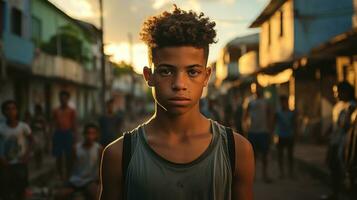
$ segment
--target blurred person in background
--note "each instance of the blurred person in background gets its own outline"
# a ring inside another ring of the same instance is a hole
[[[277,134],[278,138],[277,151],[278,149],[278,159],[280,178],[285,178],[285,171],[284,152],[286,151],[287,155],[289,174],[290,178],[293,178],[293,149],[295,141],[296,135],[296,115],[295,111],[289,109],[289,104],[288,100],[289,100],[288,96],[281,95],[280,97],[281,109],[275,115],[275,133]]]
[[[243,130],[242,124],[243,122],[243,102],[242,98],[238,93],[235,97],[235,102],[236,104],[234,112],[234,122],[235,128],[238,134],[244,135]]]
[[[351,115],[356,107],[356,103],[354,93],[354,87],[346,81],[344,81],[337,84],[334,88],[334,94],[338,101],[335,105],[332,112],[333,116],[333,126],[332,131],[330,136],[328,149],[326,162],[330,171],[331,187],[332,193],[328,195],[321,196],[321,199],[339,199],[341,192],[343,188],[344,172],[343,165],[343,152],[345,141],[346,135],[351,126]]]
[[[97,194],[99,182],[99,170],[100,158],[103,148],[97,141],[99,134],[99,129],[96,125],[92,123],[85,124],[84,131],[83,130],[84,141],[76,143],[73,150],[73,169],[70,177],[68,182],[66,182],[65,186],[55,193],[56,199],[62,200],[67,199],[72,199],[75,193],[79,193],[84,196],[86,200],[93,200],[97,199]]]
[[[222,120],[223,125],[227,126],[229,127],[234,126],[234,118],[233,120],[234,114],[234,107],[232,103],[231,96],[228,94],[226,94],[225,97],[224,105],[223,106],[224,111],[223,118],[223,122]]]
[[[121,131],[123,124],[123,115],[114,111],[114,101],[115,100],[111,99],[106,102],[106,113],[98,119],[101,134],[100,137],[100,144],[104,147],[115,140],[116,139],[121,136]]]
[[[38,168],[42,166],[43,158],[45,152],[48,146],[48,143],[49,139],[47,129],[48,131],[48,124],[43,112],[41,105],[36,104],[38,105],[35,105],[35,112],[33,118],[32,117],[31,127],[33,135],[35,147],[34,145],[34,156],[36,164],[37,169]]]
[[[54,131],[52,141],[52,154],[56,157],[56,161],[57,171],[60,179],[63,181],[67,180],[72,166],[71,160],[72,152],[72,147],[75,142],[76,137],[76,111],[68,105],[70,97],[69,92],[64,90],[59,93],[60,106],[54,110],[53,115],[53,121]],[[63,171],[63,163],[65,163],[65,168]]]
[[[24,122],[19,121],[17,105],[15,101],[9,100],[2,103],[2,112],[6,119],[5,122],[0,124],[0,199],[5,200],[12,199],[21,200],[25,198],[25,191],[28,184],[28,163],[30,158],[31,146],[33,141],[30,126]]]
[[[263,89],[258,83],[253,83],[251,87],[252,91],[253,97],[248,103],[247,107],[244,111],[243,118],[246,129],[247,127],[248,139],[252,145],[256,156],[260,156],[262,163],[262,173],[264,182],[271,183],[272,181],[268,174],[268,159],[271,140],[272,134],[272,126],[273,118],[271,106],[269,104],[268,100],[264,98],[263,93]]]
[[[208,107],[211,115],[210,118],[218,122],[221,122],[221,119],[218,106],[217,104],[217,100],[215,99],[208,99]]]
[[[351,128],[348,132],[346,138],[344,149],[344,159],[343,157],[345,172],[345,181],[349,195],[351,200],[353,199],[357,199],[357,110],[355,110],[352,115],[352,123],[353,123]]]

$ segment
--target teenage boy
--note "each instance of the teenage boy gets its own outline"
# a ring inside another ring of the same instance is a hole
[[[151,87],[155,101],[155,112],[150,120],[107,146],[103,154],[101,170],[101,199],[109,200],[116,199],[144,199],[148,200],[161,199],[183,200],[198,199],[232,199],[249,200],[253,199],[252,191],[254,171],[254,161],[252,148],[249,142],[241,136],[224,127],[216,122],[206,118],[199,112],[199,102],[203,89],[207,84],[212,68],[206,67],[209,49],[209,45],[215,42],[216,31],[214,30],[215,24],[203,15],[191,11],[187,12],[175,7],[173,12],[164,12],[160,15],[149,18],[144,24],[141,36],[143,41],[148,44],[150,67],[145,67],[143,73],[148,86]]]
[[[30,148],[33,141],[30,127],[26,123],[19,121],[17,105],[15,101],[9,100],[2,103],[2,112],[6,119],[4,123],[0,124],[0,199],[18,199],[20,200],[25,198],[25,190],[28,184],[28,163],[30,156],[31,150]]]
[[[67,181],[72,165],[71,159],[72,153],[72,147],[74,143],[75,136],[76,130],[76,111],[68,105],[70,97],[69,92],[65,91],[61,91],[59,94],[60,106],[54,110],[53,115],[54,124],[53,145],[53,154],[56,158],[56,164],[58,173],[61,180]],[[65,171],[63,171],[63,156],[65,159]]]

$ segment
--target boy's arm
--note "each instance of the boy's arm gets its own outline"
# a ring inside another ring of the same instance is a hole
[[[236,156],[235,171],[232,182],[232,200],[253,200],[253,185],[255,169],[254,155],[252,147],[248,140],[242,136],[234,132],[235,148]]]
[[[100,200],[121,200],[122,198],[122,158],[123,140],[123,136],[105,148],[103,152],[102,157],[100,171]]]

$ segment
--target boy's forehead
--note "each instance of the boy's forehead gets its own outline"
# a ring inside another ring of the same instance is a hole
[[[162,63],[163,61],[164,63],[169,62],[191,62],[195,64],[205,65],[205,61],[206,61],[204,48],[199,48],[191,46],[180,46],[176,47],[166,47],[153,49],[152,55],[152,59],[155,65]]]

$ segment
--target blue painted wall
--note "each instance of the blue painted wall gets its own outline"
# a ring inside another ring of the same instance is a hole
[[[306,54],[313,48],[327,41],[333,37],[349,30],[352,28],[353,2],[353,0],[294,0],[294,32],[295,36],[294,45],[295,56],[301,56]]]
[[[11,11],[12,7],[9,2],[10,0],[5,1],[4,18],[4,29],[3,36],[4,52],[7,62],[11,63],[24,65],[30,69],[33,57],[34,47],[30,39],[30,34],[29,36],[31,26],[29,18],[30,14],[29,0],[23,0],[24,4],[22,7],[22,16],[23,16],[22,20],[23,26],[22,25],[23,32],[22,36],[15,35],[11,31]]]

